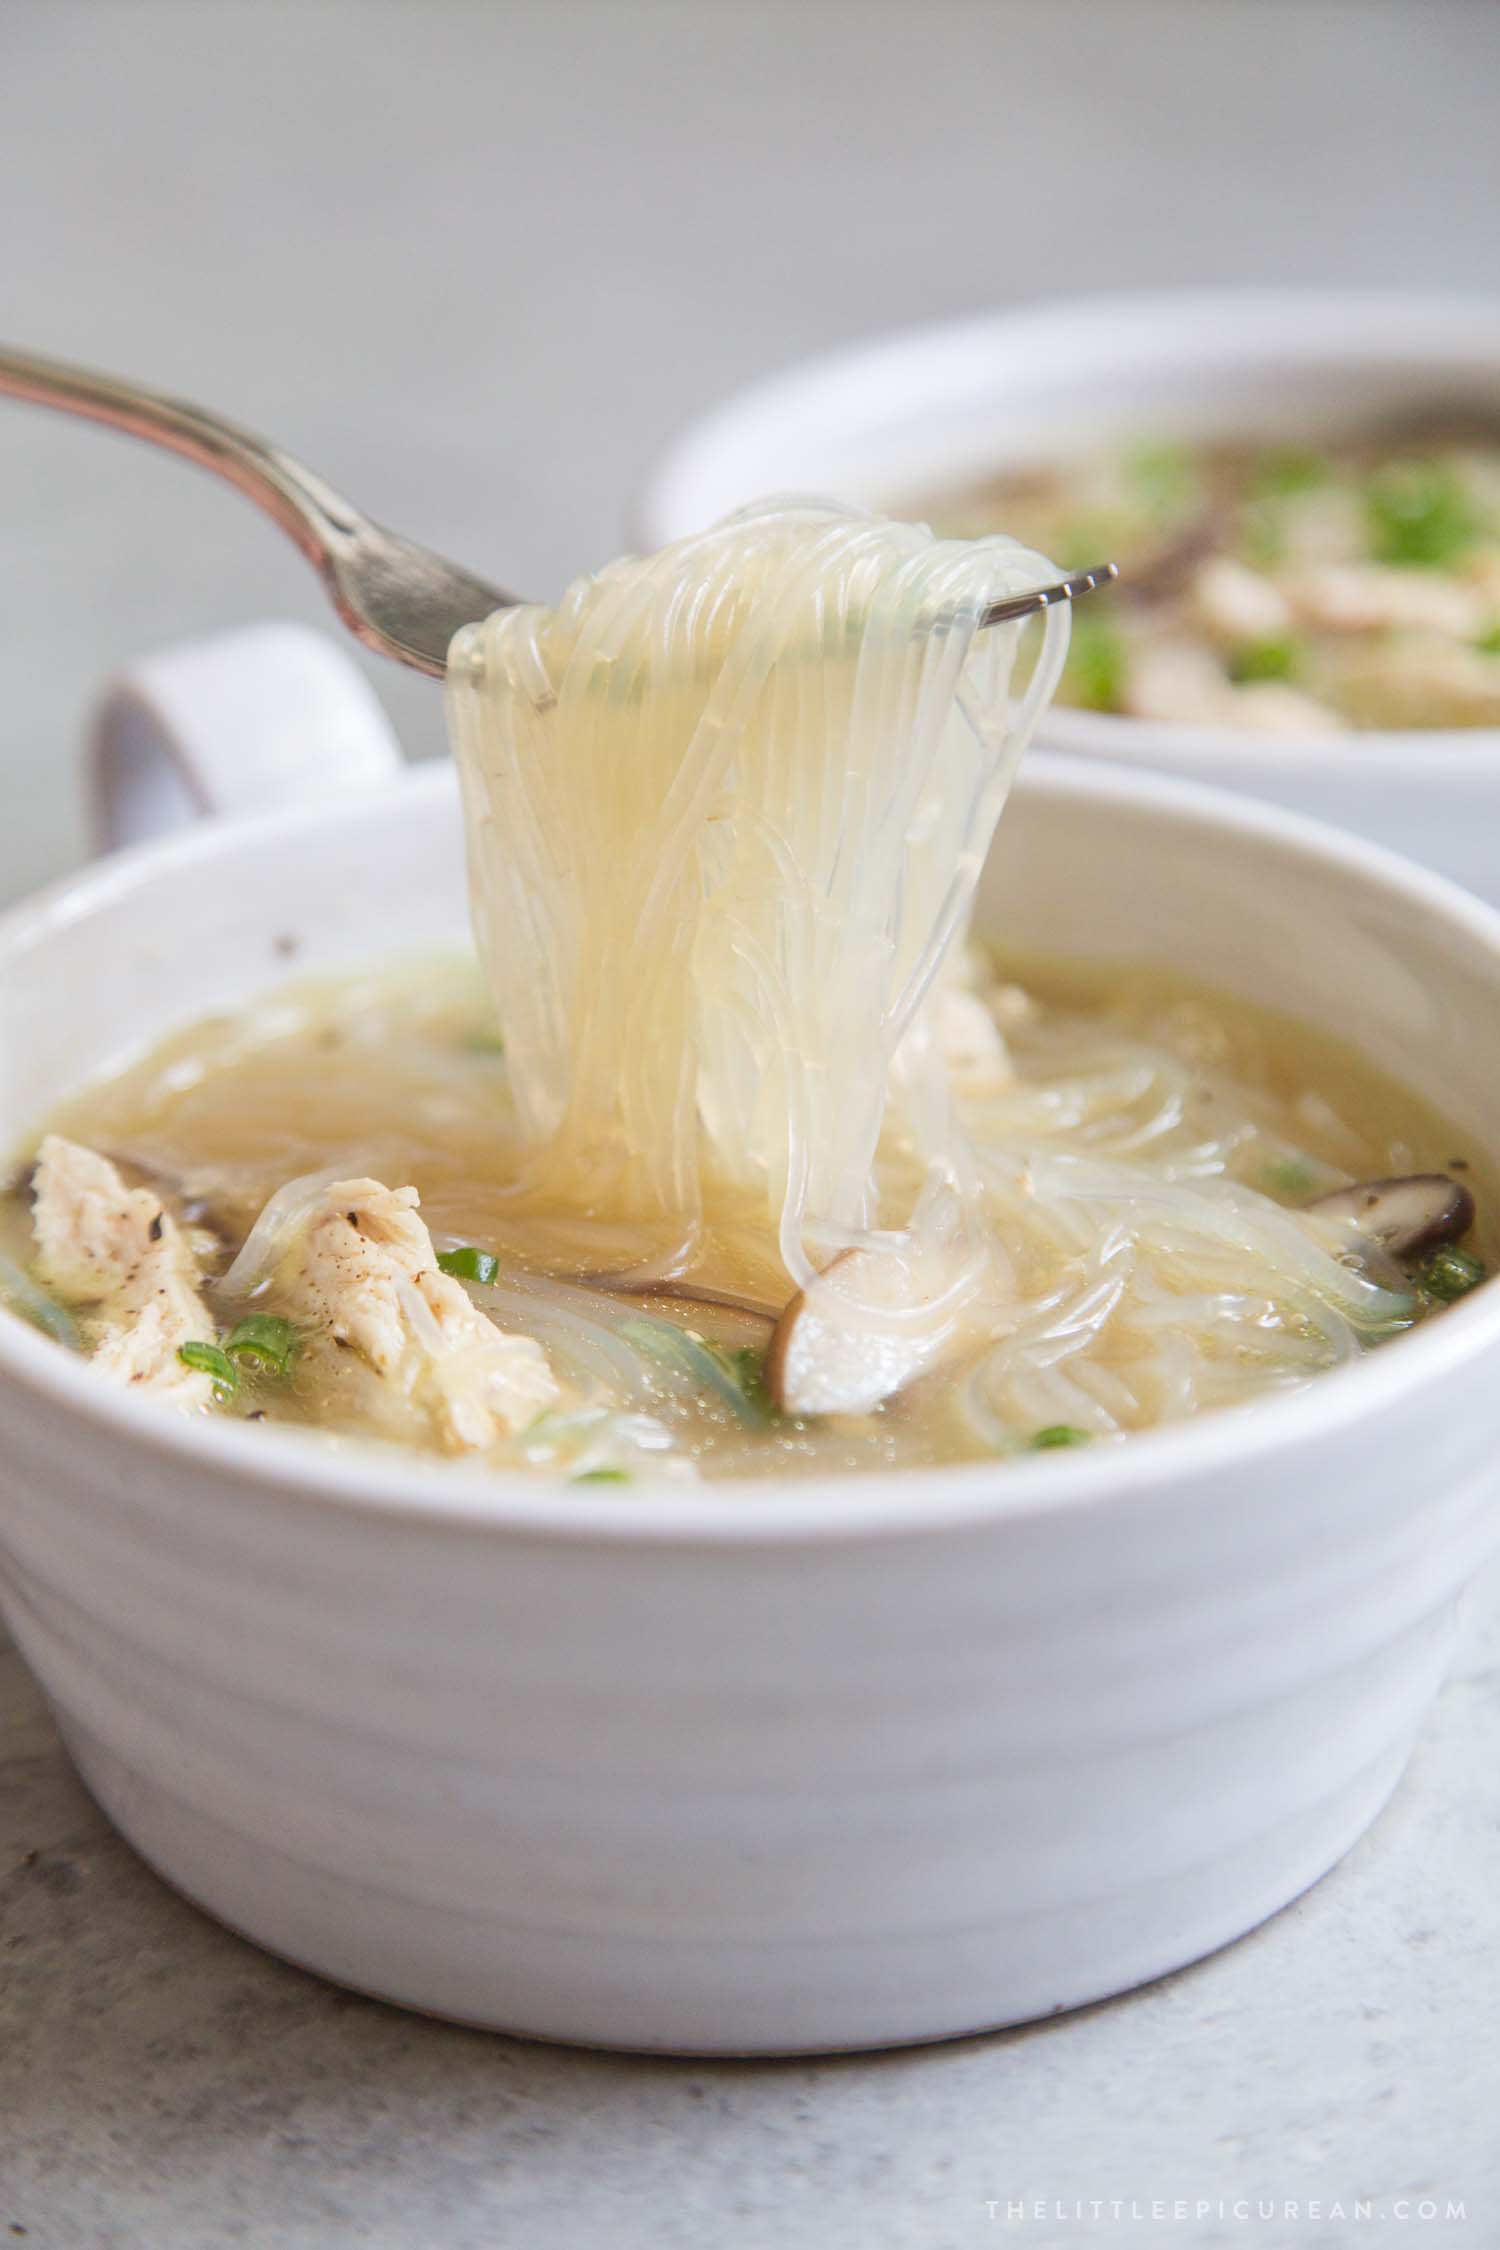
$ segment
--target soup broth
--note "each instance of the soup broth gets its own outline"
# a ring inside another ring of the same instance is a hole
[[[1353,1180],[1457,1169],[1487,1213],[1498,1207],[1482,1152],[1410,1093],[1325,1036],[1157,969],[1107,969],[973,952],[965,959],[966,992],[1002,1037],[1006,1075],[977,1075],[962,1055],[949,1069],[963,1123],[990,1160],[1042,1174],[1057,1157],[1099,1167],[1111,1223],[1080,1242],[1049,1228],[1013,1243],[1012,1301],[949,1356],[872,1411],[801,1417],[776,1412],[765,1392],[764,1357],[787,1291],[732,1191],[708,1191],[701,1251],[675,1283],[628,1282],[640,1241],[612,1220],[537,1212],[517,1189],[525,1152],[494,1017],[477,969],[460,959],[407,962],[358,979],[287,987],[244,1012],[198,1023],[58,1108],[45,1129],[108,1155],[127,1179],[149,1182],[199,1244],[218,1327],[281,1303],[274,1277],[249,1297],[218,1289],[272,1194],[307,1174],[415,1185],[437,1250],[477,1249],[498,1260],[495,1280],[465,1284],[487,1320],[544,1343],[564,1395],[484,1451],[494,1464],[607,1481],[664,1473],[726,1476],[932,1465],[1093,1442],[1300,1383],[1348,1351],[1273,1274],[1248,1292],[1244,1255],[1205,1234],[1147,1256],[1136,1237],[1152,1192],[1237,1197],[1253,1218],[1280,1217]],[[349,1353],[294,1352],[286,1371],[246,1363],[213,1412],[300,1424],[337,1444],[371,1435],[370,1387]],[[1389,1302],[1352,1343],[1364,1350],[1420,1318],[1438,1302],[1382,1266]],[[31,1179],[25,1161],[0,1206],[0,1243],[14,1271],[33,1259]],[[374,1435],[430,1449],[431,1423],[417,1411],[376,1421]],[[898,1135],[880,1159],[898,1177],[904,1160]],[[1487,1221],[1474,1247],[1491,1254]]]
[[[1026,623],[991,611],[1056,575],[1046,557],[1005,537],[959,542],[819,503],[773,503],[572,586],[556,609],[522,605],[458,634],[447,678],[479,968],[417,963],[339,986],[288,992],[189,1031],[57,1114],[8,1205],[2,1280],[16,1309],[91,1356],[98,1374],[184,1412],[300,1422],[330,1444],[369,1438],[578,1480],[911,1467],[1099,1443],[1296,1386],[1392,1338],[1479,1280],[1472,1153],[1415,1101],[1326,1043],[1154,975],[1004,968],[964,943],[978,880],[1027,738],[1067,656],[1066,606]]]

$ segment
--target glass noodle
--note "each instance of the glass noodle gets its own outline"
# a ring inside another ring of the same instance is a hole
[[[1004,538],[940,541],[925,529],[804,503],[760,506],[644,561],[625,560],[570,588],[558,608],[504,611],[458,636],[450,669],[451,725],[464,789],[475,925],[504,1040],[523,1149],[517,1193],[534,1207],[634,1225],[684,1271],[705,1220],[763,1236],[768,1258],[826,1319],[877,1338],[961,1326],[968,1341],[962,1411],[987,1443],[1039,1421],[1102,1434],[1184,1414],[1331,1366],[1413,1316],[1404,1276],[1350,1260],[1348,1241],[1230,1176],[1252,1124],[1230,1106],[1205,1126],[1200,1074],[1160,1049],[1105,1038],[1043,1085],[1011,1075],[983,1101],[958,1099],[938,1025],[985,857],[1034,718],[1054,689],[1067,651],[1068,613],[1048,611],[1024,688],[1018,659],[1024,627],[976,630],[985,605],[1050,574],[1045,558]],[[912,1302],[837,1254],[861,1248],[910,1260]]]
[[[450,663],[450,717],[465,795],[475,927],[503,1033],[534,1200],[650,1224],[698,1223],[710,1190],[767,1230],[791,1283],[813,1288],[830,1251],[911,1213],[881,1213],[874,1163],[893,1102],[914,1151],[915,1186],[972,1174],[954,1139],[940,1056],[918,1034],[894,1080],[893,1063],[966,916],[997,820],[1034,720],[1055,687],[1067,647],[1067,611],[1048,611],[1027,685],[1016,689],[1022,625],[977,631],[984,607],[1049,575],[1046,560],[1002,537],[962,543],[815,503],[758,507],[645,561],[625,561],[571,587],[558,608],[504,611],[458,636]]]

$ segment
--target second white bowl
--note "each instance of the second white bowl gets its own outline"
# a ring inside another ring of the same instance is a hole
[[[893,337],[806,363],[731,400],[689,429],[652,475],[640,507],[643,543],[658,546],[770,491],[826,491],[858,505],[894,509],[1027,460],[1064,458],[1142,433],[1196,440],[1333,434],[1384,416],[1436,405],[1500,414],[1500,301],[1393,292],[1309,290],[1128,295],[1034,307]],[[1500,901],[1500,730],[1368,733],[1345,739],[1271,740],[1220,730],[1165,725],[1057,707],[1043,721],[1038,743],[1236,788],[1360,832],[1425,861],[1487,897]]]

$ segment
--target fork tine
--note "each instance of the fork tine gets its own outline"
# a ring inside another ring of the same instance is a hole
[[[982,630],[1003,622],[1017,619],[1040,612],[1058,602],[1069,601],[1116,580],[1119,575],[1118,565],[1111,562],[987,606],[978,619],[978,629]]]

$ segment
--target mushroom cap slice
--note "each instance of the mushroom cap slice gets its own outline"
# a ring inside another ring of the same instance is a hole
[[[962,1299],[955,1302],[954,1291],[969,1260],[961,1246],[897,1244],[887,1247],[864,1247],[841,1254],[824,1270],[815,1289],[800,1291],[786,1305],[774,1329],[765,1364],[765,1380],[774,1404],[785,1414],[805,1417],[869,1412],[957,1347],[963,1334]],[[932,1318],[907,1320],[899,1326],[880,1325],[880,1313],[918,1314],[930,1304]]]
[[[1301,1206],[1304,1211],[1347,1221],[1355,1231],[1396,1258],[1408,1258],[1439,1245],[1458,1241],[1474,1223],[1476,1205],[1467,1187],[1445,1174],[1433,1173],[1358,1182]]]

